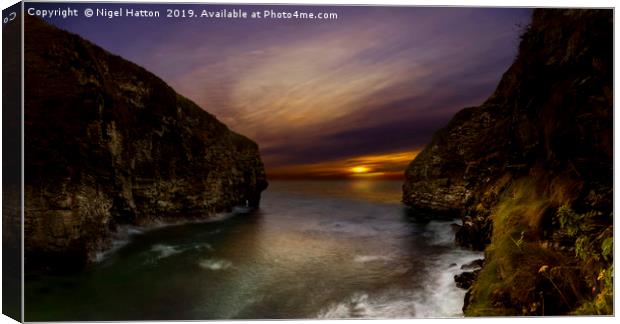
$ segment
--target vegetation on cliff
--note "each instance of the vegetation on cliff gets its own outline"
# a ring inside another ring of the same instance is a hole
[[[140,67],[108,52],[79,37],[27,16],[25,26],[25,254],[27,269],[58,266],[72,268],[93,259],[97,251],[110,245],[111,234],[122,224],[144,225],[155,222],[207,217],[215,213],[229,211],[236,205],[258,206],[261,192],[268,186],[256,143],[231,131],[223,124],[189,100],[179,95],[159,78]]]
[[[489,315],[611,314],[613,310],[613,216],[613,101],[612,78],[613,12],[609,10],[577,10],[535,9],[531,23],[523,34],[517,58],[505,74],[494,94],[482,106],[461,110],[445,128],[436,133],[431,142],[408,167],[403,188],[403,201],[414,209],[457,213],[464,222],[455,235],[457,242],[468,247],[485,250],[484,266],[466,295],[464,313],[471,316]]]

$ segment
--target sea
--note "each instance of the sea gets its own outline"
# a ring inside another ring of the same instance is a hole
[[[360,318],[394,319],[428,317],[434,318],[461,317],[465,290],[455,287],[454,276],[462,272],[461,266],[483,257],[481,253],[463,249],[455,245],[452,224],[461,222],[454,219],[421,217],[400,202],[402,181],[359,178],[344,180],[273,180],[263,195],[260,208],[253,210],[241,208],[204,221],[171,225],[162,224],[146,228],[122,227],[112,249],[102,252],[97,262],[75,273],[29,276],[25,280],[25,321],[190,320],[241,319],[337,319]]]

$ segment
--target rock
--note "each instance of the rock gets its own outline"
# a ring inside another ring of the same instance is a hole
[[[482,251],[491,242],[495,249],[486,249],[485,264],[493,264],[498,270],[498,278],[492,277],[478,287],[476,281],[467,295],[465,313],[479,315],[491,314],[518,315],[525,309],[531,310],[535,301],[526,290],[537,286],[536,276],[516,275],[520,267],[515,267],[523,256],[538,257],[528,249],[537,247],[542,233],[554,240],[547,245],[547,253],[561,253],[567,257],[559,267],[579,262],[570,251],[574,244],[574,238],[568,243],[555,237],[566,237],[555,219],[558,206],[568,205],[587,215],[612,215],[613,206],[613,10],[585,10],[535,9],[530,25],[522,36],[517,57],[503,76],[495,92],[480,106],[466,108],[457,113],[444,128],[435,133],[431,141],[406,169],[402,201],[412,208],[439,213],[449,212],[459,215],[463,225],[457,230],[455,240],[459,245]],[[591,216],[589,220],[597,229],[588,234],[594,239],[612,224],[612,217]],[[471,274],[458,275],[459,285],[470,285]],[[466,310],[473,305],[478,308],[470,313]],[[565,313],[570,311],[568,307],[560,311]],[[509,280],[520,281],[515,283],[505,283]]]
[[[257,144],[245,137],[230,130],[213,116],[177,93],[159,78],[140,67],[108,52],[76,35],[60,30],[34,17],[26,16],[25,31],[25,165],[25,260],[27,269],[60,267],[75,268],[92,261],[98,251],[110,246],[110,236],[120,224],[146,225],[158,221],[171,221],[206,218],[216,213],[230,211],[235,205],[258,206],[261,193],[267,186]]]
[[[464,299],[464,303],[462,309],[464,313],[468,308],[471,303],[471,296],[472,298],[471,288],[468,288],[465,295]]]
[[[458,245],[476,250],[482,250],[490,242],[491,226],[491,221],[488,219],[486,219],[481,221],[465,220],[464,225],[459,228],[455,233],[455,241]]]
[[[464,272],[460,274],[454,276],[454,279],[456,283],[456,286],[463,289],[469,289],[473,283],[477,276],[479,272],[479,270],[475,270],[477,271],[472,271]]]
[[[482,267],[484,263],[484,259],[476,259],[469,263],[462,265],[460,269],[465,270],[474,270],[482,268]]]
[[[457,243],[479,250],[489,243],[492,225],[489,219],[493,208],[515,180],[532,175],[548,184],[553,189],[553,182],[560,183],[569,177],[574,184],[585,180],[594,188],[580,192],[577,185],[566,190],[571,197],[587,196],[588,202],[595,201],[600,209],[611,210],[613,143],[612,39],[612,16],[608,10],[534,10],[532,24],[522,38],[517,59],[504,75],[493,95],[480,106],[466,108],[457,113],[444,128],[435,133],[431,141],[406,169],[406,179],[403,186],[403,202],[413,208],[428,210],[438,213],[449,211],[462,216],[464,225],[457,235]]]

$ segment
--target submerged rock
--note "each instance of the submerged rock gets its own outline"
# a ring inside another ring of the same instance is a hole
[[[92,261],[97,251],[110,245],[110,235],[119,224],[143,225],[159,221],[175,221],[180,219],[205,218],[217,213],[230,211],[235,205],[258,207],[261,193],[267,186],[257,144],[245,137],[230,130],[213,116],[177,93],[159,78],[140,67],[106,51],[76,35],[65,32],[35,18],[26,16],[25,31],[25,245],[26,269],[45,267],[75,267]]]

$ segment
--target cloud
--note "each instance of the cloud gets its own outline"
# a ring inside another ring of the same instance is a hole
[[[379,153],[403,149],[420,149],[429,139],[433,132],[444,125],[458,109],[481,103],[492,91],[515,54],[517,30],[500,17],[482,19],[485,13],[474,10],[434,10],[427,14],[392,15],[390,19],[373,21],[372,25],[360,16],[331,28],[318,26],[294,27],[260,35],[236,46],[220,49],[205,44],[180,55],[184,61],[196,61],[195,68],[174,78],[173,85],[236,130],[254,139],[260,144],[267,167],[285,164],[324,160],[370,153]]]
[[[515,55],[520,31],[518,25],[529,21],[530,9],[383,7],[296,7],[306,11],[338,12],[339,20],[326,21],[264,20],[193,20],[182,23],[171,19],[152,24],[146,21],[122,20],[113,25],[97,20],[58,22],[103,46],[146,67],[162,78],[180,93],[215,115],[232,129],[254,139],[260,146],[263,159],[268,169],[346,160],[350,158],[420,150],[435,131],[444,126],[455,112],[465,107],[479,104],[490,95]],[[134,34],[142,35],[138,41]],[[129,28],[136,33],[126,33]]]
[[[319,177],[332,178],[360,177],[382,177],[401,178],[406,167],[410,162],[419,152],[417,151],[408,151],[404,152],[393,152],[384,154],[359,156],[336,160],[332,160],[313,163],[299,164],[273,168],[267,172],[269,177],[276,178],[315,178]]]

